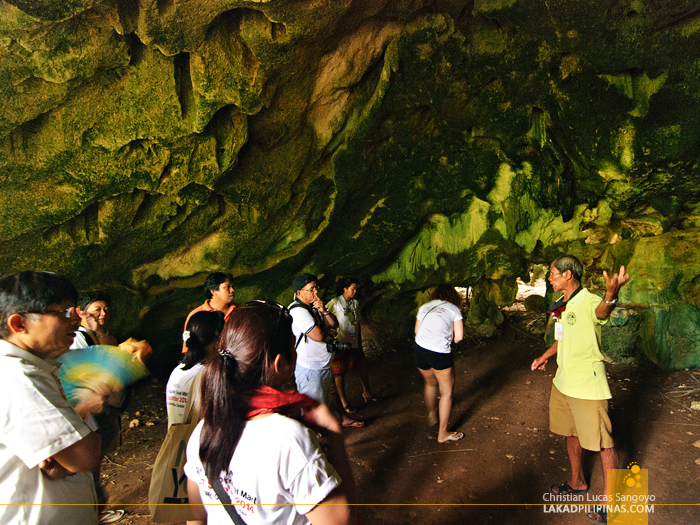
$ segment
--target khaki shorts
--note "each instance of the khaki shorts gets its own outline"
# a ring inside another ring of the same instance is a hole
[[[614,442],[611,436],[612,427],[608,412],[608,400],[587,400],[569,397],[561,393],[556,387],[552,385],[549,408],[550,426],[550,432],[569,437],[574,436],[578,437],[582,448],[593,451],[598,451],[614,447]]]

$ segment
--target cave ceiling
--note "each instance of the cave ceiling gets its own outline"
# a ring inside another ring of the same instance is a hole
[[[401,303],[408,319],[420,293],[438,281],[473,287],[489,305],[508,305],[514,300],[517,276],[526,278],[532,263],[546,264],[559,252],[575,252],[590,270],[590,286],[600,285],[600,270],[626,264],[636,278],[623,292],[623,301],[649,309],[691,308],[690,320],[700,305],[699,209],[700,77],[700,0],[613,0],[528,2],[515,0],[233,1],[190,0],[36,1],[0,1],[0,233],[2,274],[29,269],[58,271],[70,277],[80,289],[107,288],[119,306],[119,328],[162,340],[175,337],[188,310],[199,302],[203,278],[212,271],[232,271],[239,300],[266,298],[289,302],[293,276],[305,270],[318,274],[329,295],[338,276],[360,276],[370,313],[392,319],[391,306]]]

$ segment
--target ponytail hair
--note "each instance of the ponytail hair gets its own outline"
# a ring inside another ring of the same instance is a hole
[[[274,368],[274,362],[278,354],[291,362],[293,341],[291,326],[291,317],[287,309],[280,305],[255,301],[234,309],[226,323],[220,339],[219,355],[207,362],[202,382],[202,412],[204,421],[200,449],[200,456],[207,478],[212,479],[227,469],[241,434],[244,403],[243,398],[249,391],[262,386],[272,386],[277,377]]]
[[[192,315],[187,324],[186,330],[183,334],[184,343],[187,348],[187,352],[181,361],[184,365],[183,370],[187,370],[196,364],[202,361],[206,356],[206,347],[218,339],[224,328],[224,313],[217,311],[200,311]]]

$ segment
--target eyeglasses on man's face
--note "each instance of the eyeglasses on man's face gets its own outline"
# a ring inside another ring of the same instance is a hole
[[[319,291],[318,287],[314,286],[312,287],[307,289],[303,289],[300,291],[304,292],[315,293]]]
[[[74,305],[65,309],[55,310],[48,310],[41,312],[16,312],[21,315],[31,314],[40,315],[53,314],[65,317],[66,318],[71,318],[74,314],[77,315],[76,308]]]

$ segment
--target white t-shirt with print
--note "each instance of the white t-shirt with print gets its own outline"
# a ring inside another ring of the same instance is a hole
[[[197,363],[187,370],[184,370],[184,364],[180,364],[172,371],[166,387],[166,403],[168,418],[168,426],[175,424],[184,423],[185,414],[184,413],[187,402],[191,393],[192,385],[197,376],[203,372],[204,368],[203,364]],[[196,391],[192,404],[196,403],[199,396],[199,391]]]
[[[273,414],[265,418],[246,422],[239,441],[232,456],[227,473],[220,477],[221,483],[244,522],[248,525],[268,524],[301,525],[310,523],[304,515],[328,496],[341,482],[340,477],[322,452],[315,433],[297,421],[278,414]],[[187,447],[187,462],[184,468],[186,476],[198,485],[202,502],[218,504],[219,500],[207,480],[199,455],[199,445],[203,422],[200,422],[192,434]],[[208,524],[231,524],[231,519],[221,505],[207,505]]]
[[[340,295],[330,301],[325,307],[336,316],[339,324],[337,332],[338,332],[337,338],[344,342],[350,343],[352,348],[359,348],[359,342],[358,337],[360,317],[358,300],[352,299],[348,302],[343,295]]]
[[[462,314],[458,307],[446,301],[434,300],[425,304],[419,308],[417,316],[419,323],[418,333],[416,335],[415,340],[418,345],[425,349],[440,353],[450,353],[452,340],[454,335],[454,322],[463,319]]]

